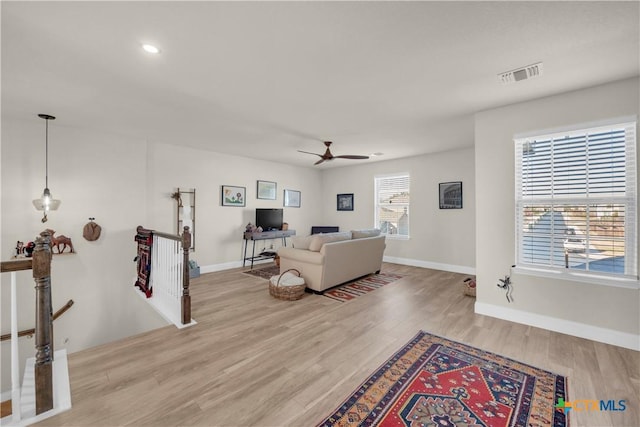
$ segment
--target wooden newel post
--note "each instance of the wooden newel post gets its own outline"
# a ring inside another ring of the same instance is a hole
[[[182,324],[187,324],[191,322],[191,301],[189,291],[190,276],[189,255],[191,244],[191,234],[188,226],[185,226],[182,237],[183,259],[183,291],[181,301],[181,306]]]
[[[53,356],[52,341],[51,286],[50,272],[51,268],[51,256],[50,235],[46,232],[42,232],[40,237],[36,238],[36,246],[33,253],[32,268],[35,282],[36,300],[35,345],[36,349],[35,364],[35,383],[36,415],[49,410],[53,408],[53,394],[52,371]]]

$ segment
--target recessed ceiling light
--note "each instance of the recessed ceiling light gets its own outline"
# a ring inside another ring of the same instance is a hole
[[[149,53],[158,54],[160,51],[160,49],[155,46],[148,44],[143,44],[142,47],[145,51]]]
[[[383,153],[379,152],[376,152],[369,155],[372,157],[381,156],[385,153]]]

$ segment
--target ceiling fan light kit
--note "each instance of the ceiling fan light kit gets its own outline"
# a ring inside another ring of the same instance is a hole
[[[42,220],[43,223],[47,221],[47,213],[52,210],[57,210],[61,203],[61,201],[53,198],[48,187],[48,124],[49,120],[55,120],[55,117],[47,114],[38,114],[38,116],[46,121],[45,146],[45,187],[42,196],[38,199],[34,199],[32,202],[37,211],[45,211]]]
[[[335,156],[331,153],[330,148],[332,141],[324,141],[324,145],[327,147],[325,153],[323,154],[314,153],[300,150],[297,150],[302,153],[315,155],[321,158],[313,165],[317,165],[327,161],[340,158],[345,159],[360,160],[369,159],[369,156],[361,155],[341,155]]]

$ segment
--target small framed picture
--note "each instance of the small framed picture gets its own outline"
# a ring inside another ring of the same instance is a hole
[[[285,188],[284,193],[284,206],[287,207],[298,207],[298,209],[301,205],[301,195],[300,191],[292,190],[286,190]]]
[[[354,211],[354,196],[353,192],[348,194],[337,194],[337,211]]]
[[[221,206],[237,206],[244,207],[246,202],[246,188],[244,187],[221,185]]]
[[[462,209],[463,207],[462,182],[447,182],[439,184],[439,209]]]
[[[277,184],[274,182],[257,180],[257,198],[259,199],[276,200],[276,196]]]

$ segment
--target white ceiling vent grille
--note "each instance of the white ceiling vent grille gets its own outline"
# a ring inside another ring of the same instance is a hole
[[[543,74],[543,66],[542,62],[541,62],[510,71],[498,74],[498,81],[503,84],[508,84],[540,76]]]

